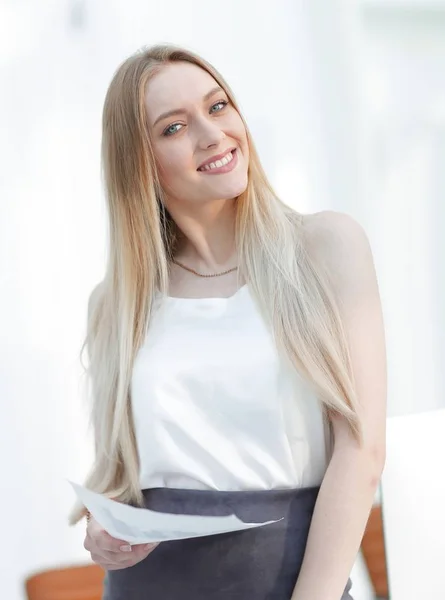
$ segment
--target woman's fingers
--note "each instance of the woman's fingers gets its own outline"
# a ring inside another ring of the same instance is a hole
[[[88,524],[84,545],[85,549],[90,552],[93,561],[100,565],[105,569],[113,570],[125,568],[136,564],[148,556],[159,544],[158,542],[145,544],[140,544],[130,545],[127,541],[114,538],[107,532],[92,518]]]
[[[113,537],[106,531],[102,528],[96,526],[92,526],[91,529],[87,529],[87,533],[93,542],[95,546],[107,551],[120,553],[123,552],[131,552],[132,547],[125,540],[121,540]]]
[[[91,553],[93,561],[99,564],[105,568],[112,566],[116,568],[124,568],[135,565],[143,560],[157,547],[158,543],[153,544],[143,544],[132,547],[132,552],[119,552],[107,551],[97,546]]]
[[[147,545],[146,544],[142,545],[137,545],[131,546],[131,552],[123,552],[109,551],[98,546],[95,551],[102,556],[106,560],[112,562],[124,563],[129,562],[138,562],[144,558],[154,549],[152,544]]]

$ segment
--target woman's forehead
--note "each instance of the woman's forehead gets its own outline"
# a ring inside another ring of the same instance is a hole
[[[155,119],[158,112],[177,108],[183,108],[185,104],[189,103],[202,102],[202,97],[218,84],[208,72],[194,64],[183,62],[178,62],[167,65],[154,75],[147,84],[146,91],[146,104],[148,114]]]

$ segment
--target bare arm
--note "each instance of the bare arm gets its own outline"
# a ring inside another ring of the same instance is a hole
[[[357,555],[384,465],[386,420],[386,356],[382,310],[371,250],[363,229],[350,217],[341,213],[325,212],[314,216],[309,237],[314,251],[330,272],[341,307],[341,312],[347,335],[364,433],[363,447],[357,445],[343,419],[337,418],[333,423],[335,440],[333,454],[321,486],[314,512],[301,571],[291,600],[340,600]]]

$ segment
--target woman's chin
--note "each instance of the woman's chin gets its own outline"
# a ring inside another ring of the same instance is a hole
[[[245,191],[247,187],[248,181],[247,174],[245,178],[240,178],[236,181],[231,182],[227,182],[225,185],[215,186],[214,190],[212,195],[221,199],[229,199],[237,197]]]

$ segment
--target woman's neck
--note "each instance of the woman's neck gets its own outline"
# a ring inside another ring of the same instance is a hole
[[[210,203],[205,207],[200,207],[191,214],[175,208],[169,208],[169,212],[176,223],[181,233],[175,258],[199,272],[216,272],[236,266],[237,262],[235,243],[235,227],[236,209],[234,201],[221,201],[220,203],[214,202]]]

